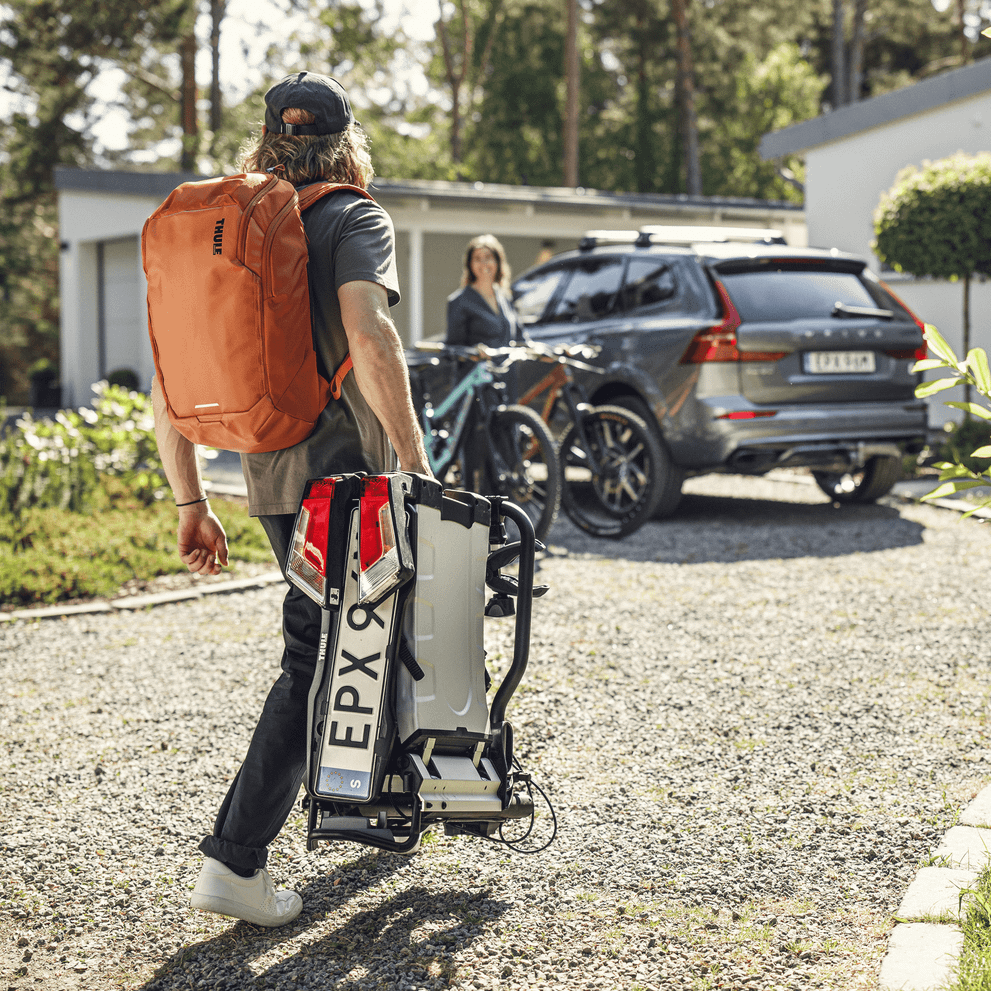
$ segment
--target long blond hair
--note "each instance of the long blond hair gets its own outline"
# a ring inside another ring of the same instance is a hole
[[[335,134],[311,136],[274,134],[263,128],[260,136],[250,140],[242,150],[242,169],[251,172],[264,172],[270,170],[297,186],[320,179],[367,188],[374,175],[367,136],[357,123],[352,123],[343,131]],[[311,112],[298,108],[286,108],[281,115],[285,123],[298,124],[314,123],[315,117]]]

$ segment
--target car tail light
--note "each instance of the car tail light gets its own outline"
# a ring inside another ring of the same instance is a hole
[[[925,324],[914,313],[891,289],[883,280],[880,284],[891,297],[907,312],[918,327],[922,335],[922,343],[920,347],[916,348],[885,350],[885,354],[895,359],[900,359],[920,361],[927,359],[927,344],[925,336]]]
[[[713,362],[759,361],[776,361],[785,356],[786,352],[772,352],[740,351],[738,347],[737,331],[742,322],[741,318],[721,281],[715,279],[715,285],[723,307],[724,316],[719,324],[700,331],[695,335],[681,359],[681,364],[699,364]]]
[[[770,417],[776,416],[777,410],[762,410],[760,411],[733,411],[715,417],[715,419],[737,420],[741,420]]]
[[[288,560],[286,566],[289,578],[311,598],[322,605],[326,602],[327,580],[327,554],[329,543],[329,521],[335,486],[334,479],[323,479],[312,483],[300,506]]]
[[[408,579],[413,573],[412,555],[406,533],[406,523],[402,488],[384,476],[373,476],[363,480],[360,500],[358,552],[359,562],[359,604],[375,604]]]

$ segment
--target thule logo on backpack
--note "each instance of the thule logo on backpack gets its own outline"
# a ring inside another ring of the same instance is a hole
[[[222,254],[222,245],[224,220],[223,218],[216,222],[213,237],[213,254],[218,255]]]

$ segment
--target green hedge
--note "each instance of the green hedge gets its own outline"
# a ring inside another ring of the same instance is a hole
[[[59,411],[54,420],[36,420],[26,413],[0,439],[0,603],[21,606],[114,595],[126,581],[186,572],[176,550],[177,514],[164,479],[154,434],[153,412],[149,396],[103,382],[94,386],[95,398],[92,408]],[[275,561],[259,521],[249,518],[246,508],[231,501],[210,500],[227,531],[232,563]]]
[[[124,480],[108,478],[99,497],[94,499],[93,512],[82,514],[55,507],[31,507],[15,517],[0,514],[0,601],[8,605],[27,606],[114,595],[126,581],[187,572],[176,551],[176,511],[170,499],[147,504]],[[236,571],[238,562],[271,562],[276,566],[268,541],[258,521],[248,516],[246,507],[227,500],[211,500],[211,505],[227,531],[232,570]]]
[[[161,492],[164,486],[154,432],[153,412],[150,397],[102,382],[94,386],[95,399],[91,408],[61,410],[54,419],[36,420],[26,412],[0,440],[0,515],[11,514],[16,516],[33,507],[54,507],[82,513],[92,508],[105,476],[126,478],[135,496],[150,504]]]

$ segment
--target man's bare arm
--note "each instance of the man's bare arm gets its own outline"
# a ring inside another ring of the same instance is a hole
[[[165,473],[177,504],[189,503],[191,505],[180,505],[177,537],[180,556],[190,572],[203,574],[218,574],[228,562],[226,536],[222,525],[211,510],[205,495],[194,445],[174,428],[168,418],[165,401],[156,376],[151,393],[154,413],[156,438]]]
[[[395,449],[403,470],[432,476],[412,400],[408,373],[401,340],[388,312],[388,300],[385,288],[373,282],[355,281],[341,286],[338,291],[342,320],[348,340],[357,385],[364,398],[381,423]]]

